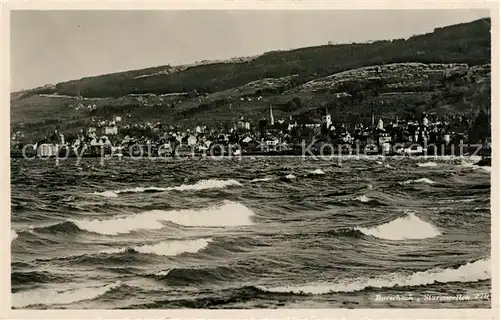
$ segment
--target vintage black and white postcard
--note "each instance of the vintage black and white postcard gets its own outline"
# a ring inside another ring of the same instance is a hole
[[[392,318],[428,318],[495,318],[498,310],[498,219],[496,215],[492,167],[498,63],[498,3],[427,4],[409,3],[265,3],[261,2],[167,3],[8,3],[3,4],[3,109],[5,122],[4,168],[4,312],[5,318],[124,318],[128,317],[221,318]]]

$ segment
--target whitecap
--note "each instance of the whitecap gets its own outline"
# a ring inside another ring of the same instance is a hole
[[[123,193],[138,193],[155,191],[159,192],[169,190],[166,188],[156,187],[150,186],[152,187],[140,187],[125,189],[119,190],[117,190],[114,192],[118,194]]]
[[[360,195],[362,196],[359,196],[353,199],[364,203],[366,203],[372,200],[373,199],[371,199],[365,195]]]
[[[478,168],[484,171],[484,172],[491,173],[491,167],[489,166],[481,166]]]
[[[403,181],[405,182],[401,183],[405,185],[409,184],[420,183],[429,184],[431,185],[436,183],[432,180],[427,178],[421,178],[419,179]]]
[[[11,242],[13,242],[17,237],[18,239],[18,235],[16,231],[15,230],[11,230]]]
[[[263,178],[256,178],[250,181],[254,183],[255,182],[266,182],[271,181],[276,179],[272,177],[267,177]]]
[[[118,194],[116,192],[108,190],[109,191],[98,192],[94,192],[94,195],[97,195],[110,198],[118,197]]]
[[[441,235],[438,229],[433,225],[418,218],[413,212],[403,217],[401,217],[387,223],[374,227],[361,227],[355,228],[366,235],[373,236],[377,238],[391,240],[421,239],[430,238]]]
[[[228,201],[224,201],[223,205],[214,206],[202,209],[196,209],[174,210],[170,211],[162,210],[155,210],[143,212],[135,215],[122,216],[104,220],[74,220],[73,222],[81,229],[96,233],[108,235],[114,235],[128,233],[134,230],[149,229],[151,230],[164,228],[163,221],[169,221],[179,225],[188,226],[218,227],[225,226],[243,226],[252,224],[251,218],[254,214],[252,211],[240,203]]]
[[[20,308],[32,305],[62,305],[80,301],[91,300],[103,295],[107,292],[120,286],[120,281],[106,285],[96,286],[83,286],[75,288],[69,288],[65,290],[57,290],[57,288],[51,289],[46,288],[42,289],[37,289],[17,292],[12,294],[12,303],[13,307]]]
[[[231,186],[241,186],[241,183],[233,179],[225,180],[211,179],[206,180],[201,180],[191,185],[183,185],[175,187],[170,187],[166,190],[184,191],[189,190],[197,190],[216,189],[220,189],[225,188]]]
[[[417,166],[422,167],[435,167],[439,165],[435,162],[426,162],[424,163],[417,163]]]
[[[422,286],[436,283],[461,282],[465,283],[491,279],[491,259],[487,258],[464,264],[457,268],[435,268],[424,271],[415,272],[410,274],[394,273],[384,276],[376,278],[360,278],[341,280],[333,283],[329,282],[292,285],[288,286],[271,287],[267,286],[258,286],[259,289],[270,292],[282,292],[301,294],[310,294],[314,295],[325,294],[333,292],[355,292],[363,290],[367,288],[382,288],[405,287]]]
[[[309,172],[310,174],[315,175],[323,175],[326,173],[320,169],[316,169],[314,170]]]
[[[174,269],[169,269],[160,271],[154,273],[154,275],[159,276],[166,276]]]
[[[227,180],[211,179],[207,179],[205,180],[201,180],[193,184],[183,184],[179,186],[169,187],[157,187],[153,186],[145,187],[137,187],[111,191],[110,190],[102,192],[94,192],[94,194],[106,197],[118,197],[119,194],[128,193],[139,193],[157,191],[155,192],[174,191],[187,191],[191,190],[196,191],[201,190],[216,189],[220,189],[225,188],[231,186],[241,186],[241,183],[235,180],[231,179]]]
[[[163,256],[175,256],[184,253],[195,253],[205,249],[212,240],[210,239],[197,239],[195,240],[178,240],[164,241],[159,243],[153,244],[144,245],[136,246],[132,247],[133,250],[140,253],[149,254],[153,254]],[[115,254],[122,253],[126,252],[129,248],[112,248],[102,250],[98,253],[105,254]]]
[[[141,253],[168,256],[173,256],[178,255],[184,253],[195,253],[205,249],[212,240],[210,239],[198,239],[194,240],[172,241],[166,241],[151,245],[145,245],[134,247],[134,250]]]

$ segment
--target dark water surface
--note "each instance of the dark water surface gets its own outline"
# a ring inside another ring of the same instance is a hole
[[[490,308],[490,168],[477,167],[462,161],[391,159],[346,160],[342,162],[294,158],[245,158],[240,160],[159,160],[106,159],[104,167],[95,159],[85,159],[77,166],[74,160],[62,161],[58,168],[53,161],[11,160],[12,180],[11,261],[12,305],[16,308],[285,308],[384,308],[391,307],[432,308]]]

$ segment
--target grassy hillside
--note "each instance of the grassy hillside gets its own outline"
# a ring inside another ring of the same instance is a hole
[[[312,122],[324,108],[329,108],[337,121],[352,121],[367,118],[373,106],[381,116],[404,115],[421,111],[475,113],[480,108],[490,108],[490,73],[488,65],[490,61],[490,19],[484,19],[473,22],[436,29],[431,33],[412,37],[407,40],[401,39],[363,44],[330,45],[267,53],[253,59],[224,63],[178,67],[164,66],[87,78],[11,94],[11,120],[14,131],[20,128],[38,134],[58,127],[64,130],[76,130],[91,123],[91,119],[109,119],[113,115],[122,115],[126,122],[134,123],[147,121],[181,125],[216,124],[235,120],[242,115],[255,121],[267,115],[269,105],[274,105],[276,117],[298,116]],[[73,106],[80,104],[96,104],[98,110],[78,109]],[[440,65],[459,62],[466,65]],[[49,96],[54,93],[65,96]]]

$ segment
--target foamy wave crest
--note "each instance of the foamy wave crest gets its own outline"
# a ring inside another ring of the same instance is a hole
[[[255,182],[266,182],[271,181],[276,179],[271,177],[268,177],[264,178],[256,178],[250,181],[254,183]]]
[[[404,185],[418,183],[430,184],[431,185],[436,183],[432,180],[427,178],[419,178],[421,179],[410,180],[404,181],[402,184]]]
[[[219,189],[224,188],[230,186],[242,186],[238,181],[232,179],[228,180],[209,179],[207,180],[201,180],[193,184],[183,184],[179,186],[171,187],[156,187],[152,186],[148,187],[140,187],[130,188],[119,190],[99,192],[95,192],[94,194],[106,197],[118,197],[119,194],[128,193],[158,192],[171,191],[203,190],[210,189]]]
[[[441,235],[438,229],[433,225],[418,218],[413,212],[403,217],[398,218],[394,220],[376,227],[366,228],[360,227],[356,229],[367,235],[376,237],[382,239],[393,240],[422,239],[435,237]]]
[[[161,229],[163,225],[162,221],[169,221],[179,225],[190,226],[221,227],[219,226],[240,226],[252,224],[251,218],[254,214],[252,211],[240,203],[225,201],[222,205],[196,210],[175,210],[171,211],[157,210],[153,210],[130,216],[118,217],[106,220],[80,220],[72,221],[80,228],[91,232],[109,235],[114,235],[128,233],[133,230],[150,229]]]
[[[439,165],[435,162],[426,162],[424,163],[417,163],[417,166],[422,167],[435,167]]]
[[[154,275],[159,276],[166,276],[174,269],[167,269],[169,270],[159,271],[154,273]]]
[[[123,193],[133,193],[152,192],[159,192],[168,190],[167,188],[155,187],[135,187],[137,188],[132,188],[120,190],[117,190],[114,192],[118,194]]]
[[[310,174],[315,175],[323,175],[326,173],[320,169],[316,169],[312,171],[311,170]]]
[[[362,196],[359,196],[353,199],[364,203],[370,202],[368,201],[371,201],[371,199],[365,195],[360,195]]]
[[[189,190],[197,190],[214,189],[218,189],[225,188],[231,186],[241,186],[241,183],[233,179],[227,180],[209,179],[207,180],[201,180],[194,184],[190,185],[183,185],[176,187],[171,187],[166,189],[169,190],[182,191]]]
[[[11,242],[13,242],[17,237],[18,239],[18,235],[15,230],[11,230]]]
[[[474,162],[470,161],[462,160],[461,161],[460,163],[455,166],[459,167],[474,167]]]
[[[490,258],[483,259],[463,265],[455,269],[453,268],[436,268],[407,275],[395,273],[379,278],[363,278],[341,281],[334,283],[320,283],[290,286],[272,287],[257,287],[261,290],[272,292],[281,292],[301,294],[324,294],[334,292],[354,292],[363,290],[367,288],[377,288],[408,287],[428,285],[437,282],[443,283],[454,282],[472,282],[491,279],[491,263]]]
[[[140,253],[161,255],[170,256],[177,255],[183,253],[195,253],[207,247],[212,240],[210,239],[196,239],[198,240],[175,241],[167,241],[152,245],[146,245],[133,248]]]
[[[104,286],[84,287],[69,289],[62,291],[55,289],[52,290],[48,289],[37,289],[26,291],[22,291],[12,294],[12,303],[13,307],[20,308],[32,305],[58,305],[69,304],[75,302],[94,299],[102,295],[111,290],[120,286],[121,282],[116,282]]]
[[[118,197],[118,194],[116,192],[112,191],[104,191],[102,192],[94,192],[94,195],[97,195],[110,198]]]
[[[170,241],[166,241],[151,245],[134,246],[132,249],[137,252],[147,254],[152,254],[164,256],[175,256],[184,253],[195,253],[200,251],[207,247],[212,240],[210,239],[198,239],[196,240]],[[128,248],[114,248],[110,249],[106,249],[99,252],[103,254],[112,254],[123,253],[130,249]]]

